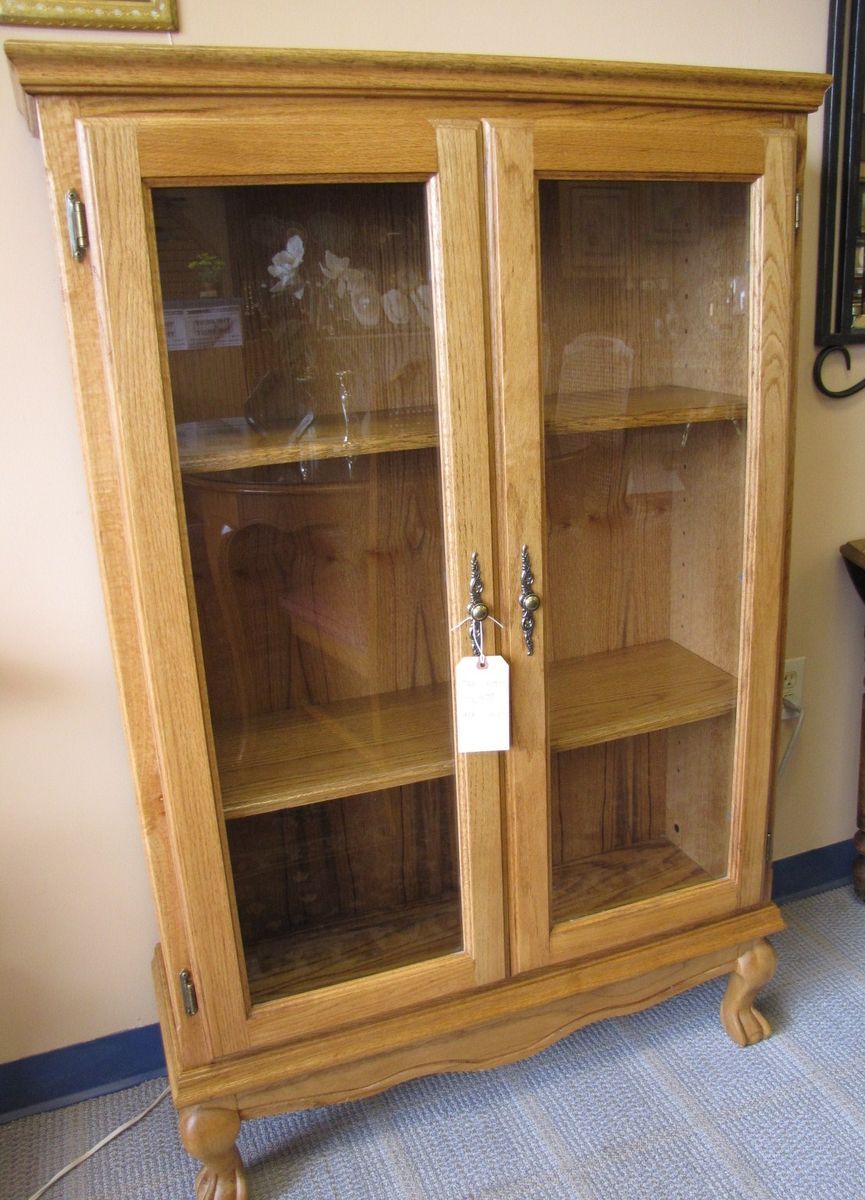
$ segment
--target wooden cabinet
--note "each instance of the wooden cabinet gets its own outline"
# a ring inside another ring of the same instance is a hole
[[[722,972],[732,976],[721,1016],[731,1037],[746,1045],[769,1032],[752,1002],[774,966],[766,936],[782,926],[769,897],[768,838],[784,593],[795,266],[794,211],[806,113],[819,103],[824,77],[537,61],[11,43],[6,49],[42,138],[56,210],[86,450],[115,646],[162,935],[154,966],[171,1081],[186,1146],[205,1163],[198,1194],[245,1195],[234,1139],[240,1118],[361,1095],[423,1072],[486,1066],[529,1053],[588,1021],[638,1008]],[[510,750],[464,754],[456,750],[454,671],[501,665],[510,664]],[[65,221],[70,190],[83,197],[90,245],[80,262],[70,254]]]

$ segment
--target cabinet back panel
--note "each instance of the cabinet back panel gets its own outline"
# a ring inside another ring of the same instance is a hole
[[[544,363],[544,389],[547,394],[581,393],[597,389],[623,399],[629,389],[676,385],[744,395],[747,390],[747,350],[749,277],[748,186],[736,183],[632,182],[591,183],[543,180],[539,186]]]
[[[453,779],[444,779],[232,821],[227,828],[240,930],[251,976],[258,980],[270,973],[280,974],[286,989],[294,960],[302,963],[307,987],[316,987],[319,972],[346,978],[365,973],[381,958],[379,969],[395,965],[392,954],[407,962],[424,957],[423,938],[414,946],[398,934],[415,919],[419,927],[432,919],[438,932],[449,930],[448,952],[456,952],[462,945],[459,923],[459,869]],[[336,951],[343,960],[341,965],[332,961]]]
[[[676,447],[676,470],[686,486],[672,493],[670,562],[671,638],[730,674],[738,675],[741,605],[743,589],[744,543],[745,461],[748,430],[746,424],[729,421],[691,426],[685,447]]]
[[[733,717],[725,717],[553,755],[552,767],[551,834],[552,842],[553,910],[559,920],[582,915],[605,906],[629,902],[702,880],[717,879],[726,875],[729,855]]]
[[[664,835],[667,776],[667,754],[666,731],[609,742],[553,756],[552,853],[554,867],[608,851],[624,849]]]
[[[562,660],[665,639],[676,641],[733,674],[737,669],[742,559],[744,466],[744,437],[730,421],[547,437],[546,480],[548,553],[545,609],[554,660]]]
[[[667,807],[665,835],[715,879],[726,875],[730,843],[731,803],[735,715],[731,713],[724,717],[675,728],[668,732]]]

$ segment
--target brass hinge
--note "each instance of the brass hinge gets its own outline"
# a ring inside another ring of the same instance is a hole
[[[794,209],[794,228],[797,232],[800,228],[801,220],[801,193],[798,189],[795,194]]]
[[[180,988],[183,1002],[184,1010],[187,1016],[195,1016],[198,1011],[198,1002],[195,987],[189,970],[184,968],[179,974]]]
[[[82,261],[89,246],[85,205],[75,190],[70,190],[65,194],[66,206],[67,224],[70,247],[73,258],[77,261]]]

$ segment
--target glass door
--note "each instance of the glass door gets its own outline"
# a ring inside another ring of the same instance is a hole
[[[545,460],[547,640],[550,679],[552,919],[557,924],[727,876],[730,844],[731,788],[740,640],[751,286],[748,186],[742,183],[632,182],[613,184],[543,179],[539,185]]]
[[[186,526],[209,713],[247,976],[253,1003],[302,992],[463,950],[456,802],[448,683],[450,673],[428,227],[424,184],[414,182],[154,188],[152,201]]]
[[[175,626],[185,604],[188,641],[171,629],[172,650],[145,615],[160,680],[169,679],[159,717],[166,770],[200,768],[195,792],[169,793],[169,807],[189,859],[189,907],[212,951],[196,969],[206,982],[235,974],[232,991],[207,998],[223,1010],[229,1041],[270,1039],[279,1028],[314,1028],[474,986],[504,973],[497,782],[488,765],[455,762],[450,679],[460,643],[471,551],[490,559],[490,498],[456,466],[469,426],[475,440],[486,419],[483,360],[456,362],[452,345],[483,316],[479,285],[480,231],[464,220],[444,248],[442,235],[466,199],[457,164],[477,176],[475,133],[420,124],[410,129],[348,113],[332,155],[300,114],[247,129],[243,165],[232,126],[196,129],[199,158],[171,171],[183,134],[138,137],[139,164],[113,183],[94,166],[92,186],[104,236],[133,239],[139,222],[153,250],[140,281],[156,299],[152,328],[161,378],[158,391],[118,394],[121,421],[167,420],[166,447],[123,438],[130,478],[141,475],[140,519],[156,539],[141,564],[143,593],[175,592]],[[142,179],[149,181],[133,219],[116,197],[120,185],[131,210]],[[130,284],[115,277],[117,321],[129,323],[120,295]],[[160,487],[173,489],[176,515],[153,500]],[[156,543],[177,539],[172,564]],[[213,876],[200,879],[208,847]],[[214,933],[213,906],[225,927]]]
[[[532,171],[539,271],[535,421],[542,439],[541,492],[530,536],[537,546],[535,574],[546,684],[543,777],[537,765],[534,816],[541,829],[530,852],[512,850],[516,877],[545,865],[548,888],[527,926],[517,925],[517,956],[525,966],[610,948],[733,910],[748,888],[757,902],[764,875],[752,842],[765,833],[771,741],[749,746],[743,713],[762,711],[771,730],[777,659],[752,646],[763,602],[782,586],[777,545],[760,544],[754,522],[758,510],[783,511],[784,478],[760,470],[757,455],[776,421],[771,324],[784,337],[785,308],[774,310],[780,270],[789,270],[788,177],[777,174],[769,185],[763,145],[753,145],[760,171],[749,172],[747,143],[740,164],[701,168],[699,151],[687,171],[677,168],[669,137],[650,147],[631,134],[611,138],[602,179],[592,171],[593,147],[541,135],[531,147],[505,131],[496,153]],[[642,163],[641,178],[627,178],[628,158]],[[762,793],[743,783],[760,775]],[[771,228],[781,213],[787,227]]]

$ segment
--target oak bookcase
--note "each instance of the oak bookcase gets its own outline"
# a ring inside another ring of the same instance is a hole
[[[365,1095],[423,1072],[481,1068],[531,1053],[586,1022],[644,1007],[718,974],[730,974],[721,1020],[743,1046],[770,1032],[753,1001],[775,964],[766,936],[783,924],[769,897],[769,834],[784,607],[796,275],[795,199],[803,164],[804,122],[828,83],[822,76],[564,61],[11,42],[6,45],[25,112],[43,142],[68,305],[82,430],[118,670],[161,931],[154,968],[171,1083],[185,1146],[203,1162],[197,1196],[242,1200],[247,1188],[234,1140],[242,1118]],[[511,749],[497,753],[455,752],[453,673],[473,633],[510,664]]]

